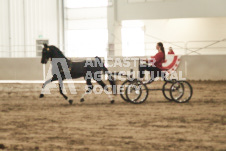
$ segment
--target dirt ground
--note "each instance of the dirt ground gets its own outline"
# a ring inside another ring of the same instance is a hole
[[[69,105],[58,92],[58,89],[53,89],[50,94],[41,99],[39,97],[41,84],[0,84],[0,149],[11,150],[109,150],[173,150],[226,150],[226,82],[191,82],[194,92],[193,96],[189,103],[181,104],[167,101],[163,96],[161,91],[155,92],[150,92],[147,101],[142,104],[136,105],[125,102],[117,95],[115,104],[111,104],[106,94],[97,95],[93,94],[87,96],[84,103],[79,102],[81,96],[84,91],[84,84],[75,84],[78,94],[69,96],[74,98],[74,105]],[[156,82],[152,87],[162,87],[162,82]]]

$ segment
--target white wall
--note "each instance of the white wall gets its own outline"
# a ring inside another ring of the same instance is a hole
[[[5,0],[0,0],[0,34],[1,32],[0,37],[0,56],[8,56],[9,52],[8,54],[9,48],[9,15],[8,10],[9,12],[8,7],[9,1]]]
[[[117,19],[118,21],[127,20],[132,20],[153,19],[158,19],[179,18],[186,18],[207,17],[225,17],[226,15],[226,9],[225,11],[226,1],[224,0],[163,0],[150,2],[132,3],[128,3],[128,0],[117,0]],[[144,0],[139,0],[142,1]]]
[[[163,0],[155,2],[128,3],[128,0],[115,0],[112,6],[108,7],[108,20],[109,44],[115,43],[115,49],[114,56],[122,56],[121,35],[121,21],[126,20],[143,20],[145,25],[145,34],[153,35],[154,36],[165,41],[182,41],[184,42],[192,40],[220,40],[221,38],[225,38],[226,24],[225,20],[226,12],[225,8],[226,4],[226,0]],[[35,57],[35,41],[40,38],[49,39],[51,44],[59,46],[63,52],[63,36],[62,7],[62,0],[0,0],[0,57]],[[83,10],[72,12],[73,16],[66,16],[72,19],[83,19],[87,17],[87,12],[90,15],[94,15],[91,10],[83,9]],[[145,42],[152,42],[156,40],[145,35]],[[105,18],[106,14],[97,13],[102,11],[93,9],[96,13]],[[188,18],[182,20],[172,18]],[[148,49],[147,55],[151,54]],[[73,28],[77,27],[77,23]],[[200,45],[207,45],[204,43]]]
[[[65,36],[66,40],[65,45],[66,52],[65,54],[70,57],[80,57],[97,56],[95,55],[102,56],[106,56],[107,54],[108,37],[107,22],[107,6],[105,7],[96,6],[96,4],[106,2],[108,1],[103,1],[97,0],[93,2],[93,0],[89,1],[83,1],[85,2],[80,1],[68,0],[69,1],[64,0],[66,1],[65,9],[65,31],[66,35]],[[85,6],[89,5],[92,7],[87,7],[81,6],[82,2]]]
[[[217,17],[215,18],[194,18],[174,19],[169,19],[149,20],[144,20],[145,32],[147,34],[152,35],[156,37],[158,37],[167,41],[188,41],[213,40],[222,39],[226,38],[226,17]],[[153,39],[153,38],[147,36],[146,41]]]
[[[1,19],[0,32],[1,33],[0,38],[0,51],[8,51],[8,53],[0,53],[0,57],[35,57],[36,53],[35,54],[36,49],[35,45],[37,39],[48,39],[50,43],[55,45],[59,45],[60,41],[59,32],[61,32],[60,17],[62,17],[58,12],[60,8],[61,0],[0,0],[0,8],[1,12],[0,15]]]
[[[168,52],[168,47],[173,47],[176,53],[182,55],[186,53],[186,48],[193,50],[204,47],[213,43],[216,41],[225,39],[224,41],[215,44],[210,47],[206,48],[202,50],[198,51],[198,53],[211,55],[212,54],[226,54],[226,21],[226,17],[218,17],[214,18],[194,18],[174,19],[170,19],[148,20],[144,20],[145,39],[146,47],[146,55],[153,55],[156,53],[155,48],[155,43],[159,41],[163,41],[165,46]],[[187,53],[191,53],[188,50]],[[197,54],[196,52],[191,54]],[[171,42],[173,43],[166,43]]]
[[[115,20],[110,19],[114,21],[114,28],[110,28],[112,34],[114,32],[115,56],[122,56],[122,35],[121,30],[123,21],[131,21],[136,20],[140,21],[144,23],[145,43],[146,55],[154,55],[156,42],[163,41],[166,47],[172,46],[177,54],[183,54],[191,52],[187,50],[193,50],[204,47],[215,42],[216,41],[226,39],[226,10],[225,8],[226,4],[226,0],[156,0],[152,1],[146,0],[132,0],[133,1],[138,1],[134,3],[129,3],[130,0],[115,0],[114,7],[114,12]],[[226,54],[226,41],[223,41],[212,46],[199,51],[200,54]],[[191,41],[200,41],[198,42],[189,42]],[[191,53],[195,55],[198,53]],[[174,42],[172,43],[168,43],[166,42]]]
[[[144,25],[141,27],[137,27],[144,30],[144,35],[145,55],[149,56],[151,55],[155,55],[157,52],[155,47],[157,42],[163,42],[167,53],[169,46],[173,47],[175,53],[181,55],[190,54],[195,55],[199,54],[204,55],[226,54],[226,17],[216,17],[214,18],[194,18],[172,19],[162,19],[142,20],[138,20],[139,23]],[[123,51],[121,46],[123,42],[121,38],[122,34],[121,32],[122,28],[126,28],[128,27],[123,27],[123,22],[130,23],[130,25],[135,27],[134,20],[127,20],[120,23],[116,21],[114,30],[115,44],[115,52],[116,56],[121,56]],[[195,50],[200,49],[197,53],[191,53],[191,50]],[[133,38],[139,38],[135,34]],[[135,50],[138,52],[141,50]],[[139,39],[136,40],[139,41]]]

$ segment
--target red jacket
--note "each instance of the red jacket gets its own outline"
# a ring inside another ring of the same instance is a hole
[[[162,67],[162,63],[164,63],[165,59],[165,54],[162,52],[158,52],[156,55],[151,57],[152,58],[151,62],[154,62],[154,64],[157,68],[161,69]]]
[[[169,51],[168,50],[168,54],[175,54],[173,50],[171,52]]]

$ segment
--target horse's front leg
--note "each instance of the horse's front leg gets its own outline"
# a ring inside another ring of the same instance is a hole
[[[68,104],[72,104],[73,102],[73,100],[68,98],[63,92],[63,80],[59,80],[59,89],[60,93],[65,99],[66,100],[70,103]]]
[[[80,102],[84,102],[86,100],[84,98],[86,94],[90,94],[93,88],[93,86],[91,82],[91,79],[86,79],[86,83],[88,87],[88,91],[87,89],[85,92],[82,96],[80,100]]]
[[[44,92],[44,89],[46,85],[52,82],[57,80],[57,78],[58,77],[54,76],[52,78],[48,80],[42,85],[42,89],[41,93],[39,97],[42,98],[44,97],[44,93],[43,95]]]

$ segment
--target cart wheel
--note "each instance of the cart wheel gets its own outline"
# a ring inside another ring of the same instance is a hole
[[[127,80],[124,82],[123,83],[120,87],[120,95],[123,100],[127,102],[131,102],[127,99],[126,94],[126,89],[130,82],[131,81]]]
[[[130,102],[134,104],[140,104],[146,101],[146,100],[148,96],[148,89],[146,85],[142,84],[138,81],[134,81],[136,82],[132,82],[127,86],[126,91],[126,96],[129,101]]]
[[[189,101],[191,99],[193,92],[191,85],[186,81],[180,81],[173,83],[170,89],[170,95],[175,102],[180,103],[185,103]]]
[[[179,100],[182,96],[183,98],[184,92],[184,87],[182,83],[183,82],[178,81],[174,81],[176,82],[173,82],[170,88],[170,95],[173,100],[173,101],[178,102],[175,100]]]
[[[172,83],[170,82],[165,82],[162,89],[162,92],[165,98],[170,101],[174,101],[173,100],[170,94],[170,90]]]

